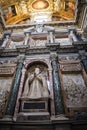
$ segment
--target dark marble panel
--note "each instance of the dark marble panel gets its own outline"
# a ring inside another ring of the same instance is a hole
[[[85,59],[84,59],[81,61],[83,65],[86,72],[87,74],[87,58]]]
[[[6,111],[6,113],[4,114],[12,116],[14,112],[16,101],[19,87],[20,79],[22,71],[21,73],[21,71],[23,64],[21,63],[19,63],[16,73],[14,80],[13,86],[12,89],[9,99]]]
[[[57,64],[56,60],[54,60],[50,63],[52,63],[53,73],[53,79],[54,93],[55,105],[55,109],[57,116],[59,114],[63,114],[64,112],[63,104],[61,92],[60,81],[58,73],[59,72],[58,68],[58,64]]]

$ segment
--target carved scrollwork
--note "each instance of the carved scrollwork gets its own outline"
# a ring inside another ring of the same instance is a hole
[[[79,57],[77,56],[60,56],[58,58],[60,63],[61,62],[75,62],[79,61]]]
[[[12,66],[16,64],[17,63],[17,59],[16,58],[8,59],[4,59],[0,58],[0,66]]]
[[[4,75],[8,74],[11,75],[15,72],[15,68],[14,67],[8,68],[0,67],[0,75]]]
[[[56,61],[57,59],[57,54],[55,53],[51,53],[50,56],[51,61]]]
[[[64,65],[60,65],[60,68],[62,72],[74,72],[79,71],[77,72],[81,71],[81,65],[79,64],[62,64]]]

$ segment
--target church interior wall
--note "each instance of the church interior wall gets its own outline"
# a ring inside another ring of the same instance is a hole
[[[4,26],[3,31],[0,35],[0,130],[54,130],[77,130],[87,129],[87,27],[86,20],[87,22],[86,15],[87,8],[86,2],[80,1],[80,3],[83,6],[80,5],[76,11],[79,13],[77,18],[75,22],[55,23],[53,24],[49,22],[49,24],[33,24],[29,26],[15,25]],[[82,14],[79,9],[81,6]]]

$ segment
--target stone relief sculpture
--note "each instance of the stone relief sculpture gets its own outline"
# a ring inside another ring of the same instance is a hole
[[[35,40],[32,38],[30,38],[30,42],[29,43],[30,47],[38,47],[45,46],[47,42],[47,40]]]
[[[17,42],[11,41],[9,45],[9,48],[12,49],[16,49],[16,46],[20,46],[24,44],[23,43],[24,41]]]
[[[69,74],[65,75],[63,75],[63,84],[66,95],[66,102],[68,107],[83,107],[87,106],[87,88],[81,75],[82,74],[73,75],[69,75],[71,74],[67,75]]]
[[[5,110],[8,99],[10,91],[12,79],[6,79],[8,80],[4,79],[0,79],[0,118],[2,118],[5,112]]]
[[[24,91],[22,97],[26,97],[32,99],[44,98],[48,98],[49,96],[49,94],[47,82],[44,76],[40,73],[40,69],[39,68],[35,68],[35,72],[33,74],[29,75],[26,81]]]
[[[54,0],[54,11],[58,12],[63,8],[64,4],[64,0]]]

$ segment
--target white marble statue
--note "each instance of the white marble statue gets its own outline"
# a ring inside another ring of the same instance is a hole
[[[33,99],[44,98],[49,97],[48,87],[47,82],[45,78],[40,72],[39,68],[35,68],[35,70],[34,74],[32,74],[29,76],[28,77],[26,81],[24,90],[23,95],[23,97],[27,97],[31,99]]]

